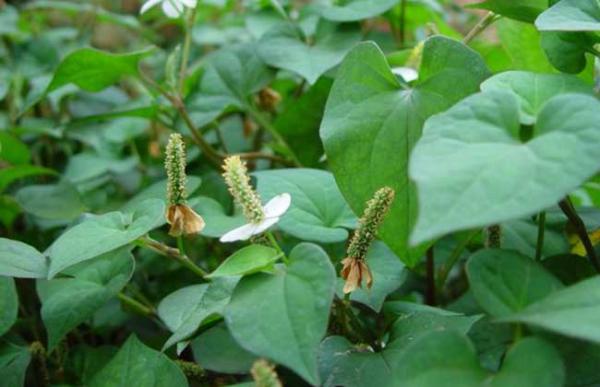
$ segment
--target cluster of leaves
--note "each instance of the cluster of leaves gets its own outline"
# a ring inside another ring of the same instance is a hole
[[[489,0],[457,4],[448,0],[205,0],[181,2],[182,17],[169,19],[156,6],[139,17],[140,1],[0,1],[0,383],[4,386],[155,386],[222,385],[425,386],[588,386],[600,384],[600,262],[594,247],[600,239],[600,108],[597,58],[600,54],[600,2],[596,0]],[[245,159],[262,202],[287,193],[293,201],[272,232],[235,243],[219,243],[220,236],[248,222],[233,200],[221,175],[222,161],[231,154]],[[200,234],[174,238],[166,233],[167,185],[163,152],[171,133],[181,133],[187,144],[187,203],[207,224]],[[366,257],[347,257],[348,242],[368,202],[381,187],[390,187],[396,195],[371,246]],[[343,295],[342,259],[360,258],[370,269],[373,285]]]

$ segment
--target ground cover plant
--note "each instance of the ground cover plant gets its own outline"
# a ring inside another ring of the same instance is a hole
[[[600,127],[600,0],[176,0],[0,1],[0,386],[178,387],[183,386],[511,387],[600,386]]]

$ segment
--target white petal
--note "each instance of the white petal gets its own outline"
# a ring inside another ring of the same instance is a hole
[[[418,73],[415,69],[408,67],[397,67],[392,69],[392,72],[396,75],[398,75],[402,77],[406,82],[410,82],[417,79],[418,77]]]
[[[278,222],[280,218],[278,217],[274,217],[270,218],[267,218],[260,223],[254,226],[257,226],[253,232],[253,235],[257,235],[260,234]]]
[[[252,224],[247,224],[240,227],[234,229],[221,236],[220,241],[223,242],[233,242],[241,240],[248,240],[251,236],[255,235],[255,230],[258,225]]]
[[[149,0],[145,3],[144,3],[140,10],[140,14],[142,14],[148,11],[148,10],[156,5],[162,1],[163,0]]]
[[[195,8],[197,4],[197,0],[179,0],[183,5],[189,8]]]
[[[166,15],[171,18],[176,18],[180,16],[183,11],[183,5],[177,0],[163,0],[162,7],[163,10]]]
[[[272,198],[263,208],[266,218],[280,217],[287,211],[291,203],[291,196],[287,193],[283,193]]]

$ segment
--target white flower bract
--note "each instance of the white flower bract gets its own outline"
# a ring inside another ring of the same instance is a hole
[[[223,235],[220,239],[221,242],[231,242],[243,240],[247,240],[252,236],[260,234],[278,222],[288,209],[291,203],[291,196],[287,193],[283,193],[272,198],[263,208],[265,215],[264,219],[258,223],[249,223],[230,231]]]
[[[163,12],[170,18],[176,18],[180,17],[186,7],[190,8],[194,8],[197,4],[197,0],[149,0],[140,8],[140,14],[147,12],[151,8],[161,3]]]

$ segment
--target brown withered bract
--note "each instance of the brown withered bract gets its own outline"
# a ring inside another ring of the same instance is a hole
[[[342,261],[343,267],[341,271],[341,275],[346,281],[343,289],[344,293],[349,293],[362,286],[363,278],[368,289],[372,287],[373,280],[371,272],[368,266],[364,260],[350,257],[343,259]]]
[[[204,219],[188,206],[184,204],[178,205],[170,205],[165,214],[167,221],[171,226],[169,231],[169,235],[176,237],[183,235],[190,235],[199,233],[204,229],[205,225]]]

